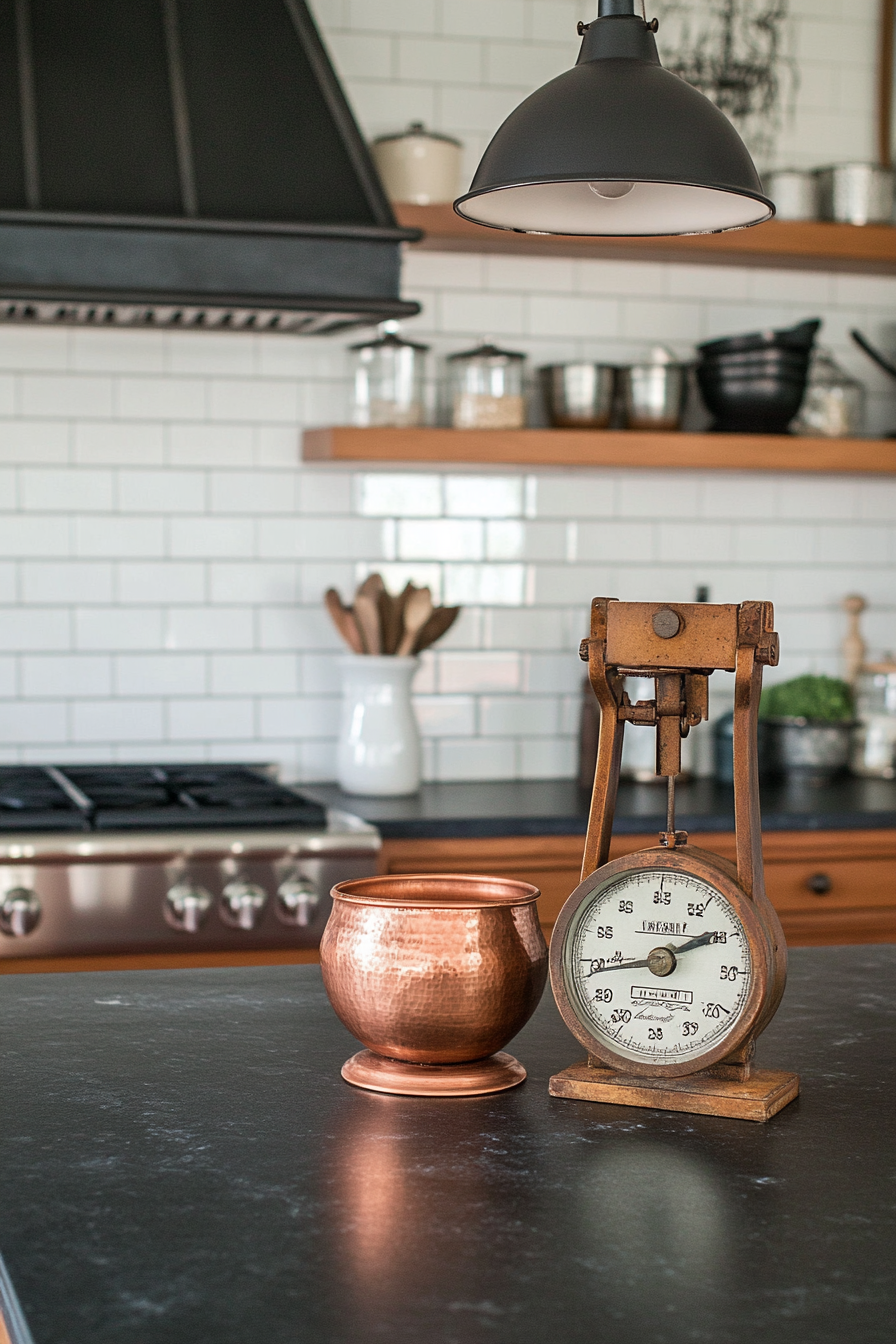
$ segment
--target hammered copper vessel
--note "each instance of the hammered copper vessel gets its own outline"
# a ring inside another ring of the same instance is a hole
[[[332,890],[334,905],[320,948],[324,983],[333,1007],[345,1026],[368,1048],[349,1059],[341,1071],[348,1082],[371,1090],[416,1095],[475,1095],[509,1088],[525,1080],[525,1068],[501,1049],[528,1020],[538,1003],[546,981],[547,949],[537,917],[538,888],[519,881],[475,875],[438,874],[376,877],[338,883]]]

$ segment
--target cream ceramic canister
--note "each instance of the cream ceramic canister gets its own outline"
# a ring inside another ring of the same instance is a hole
[[[411,699],[411,685],[419,660],[412,656],[345,655],[339,660],[342,685],[342,702],[337,754],[337,777],[341,788],[350,793],[372,796],[403,796],[416,792],[420,783],[421,755],[419,730]]]
[[[390,200],[425,205],[452,201],[458,192],[461,158],[461,144],[452,138],[427,131],[421,122],[413,122],[402,134],[380,137],[372,143],[372,153]]]

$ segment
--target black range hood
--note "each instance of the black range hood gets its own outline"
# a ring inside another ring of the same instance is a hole
[[[0,0],[0,320],[325,333],[417,313],[420,305],[399,299],[401,242],[420,235],[399,227],[304,0]]]

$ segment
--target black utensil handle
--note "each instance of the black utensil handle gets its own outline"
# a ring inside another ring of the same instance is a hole
[[[892,377],[896,378],[896,365],[891,363],[872,346],[858,330],[852,329],[850,334],[855,343],[881,368]]]

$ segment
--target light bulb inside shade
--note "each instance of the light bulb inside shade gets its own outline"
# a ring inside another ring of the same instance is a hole
[[[628,195],[633,189],[635,183],[628,181],[603,181],[599,182],[589,182],[589,188],[594,194],[605,199],[618,199]]]

